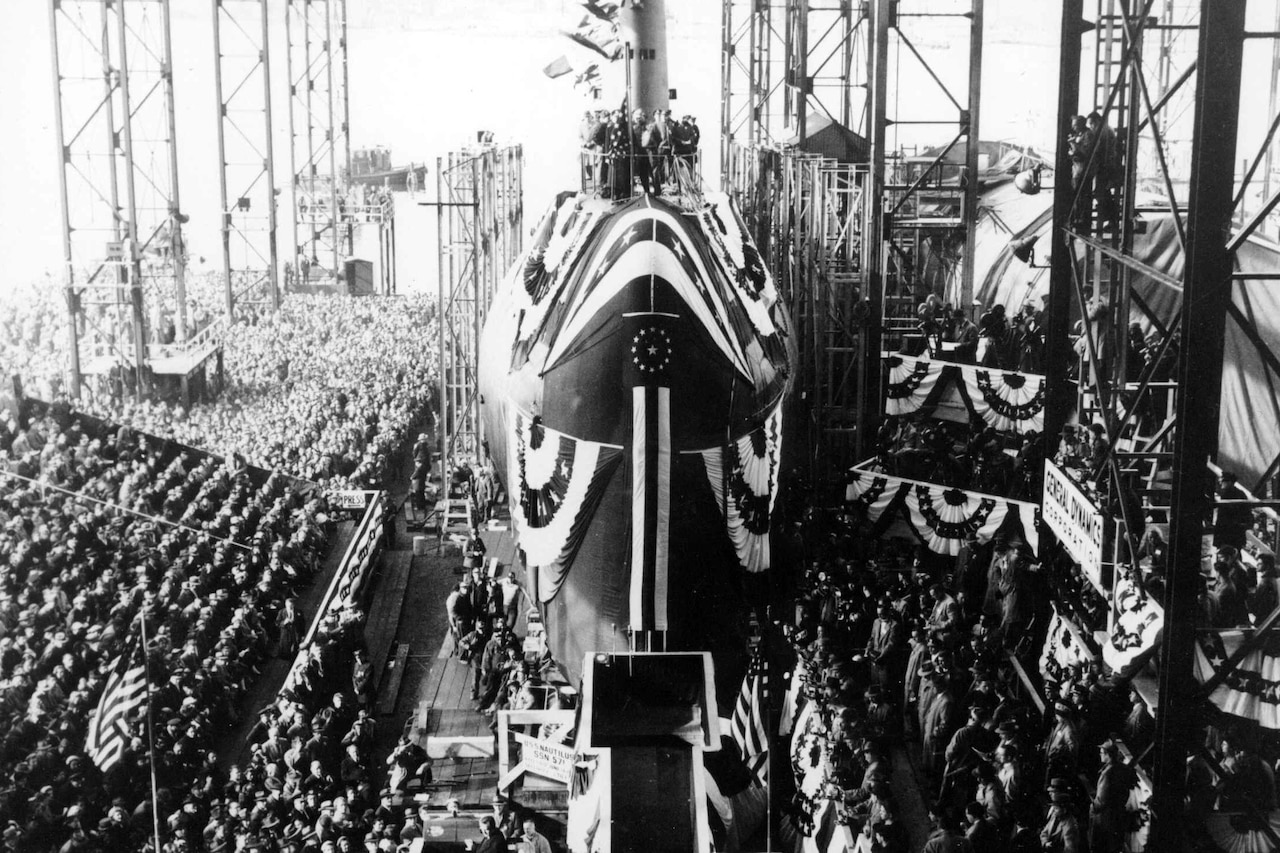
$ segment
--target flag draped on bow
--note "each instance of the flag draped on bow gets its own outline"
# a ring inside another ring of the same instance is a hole
[[[510,481],[519,499],[512,502],[513,521],[520,533],[520,543],[530,566],[538,566],[538,598],[545,602],[554,597],[579,547],[587,525],[622,454],[619,447],[575,438],[544,426],[518,410],[511,419]]]
[[[749,572],[761,572],[771,567],[770,523],[779,489],[779,477],[782,449],[782,404],[778,403],[764,424],[741,437],[724,449],[718,447],[700,451],[709,484],[725,522],[727,533],[734,546],[740,564]]]

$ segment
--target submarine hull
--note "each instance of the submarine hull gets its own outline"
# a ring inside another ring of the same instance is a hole
[[[720,696],[734,697],[744,669],[748,610],[771,564],[770,525],[781,479],[782,413],[792,358],[789,321],[758,255],[726,198],[711,196],[694,210],[648,196],[616,202],[569,192],[560,196],[535,233],[533,244],[497,293],[481,340],[480,386],[485,432],[495,467],[504,482],[526,571],[522,581],[542,612],[552,653],[573,679],[586,652],[621,650],[709,650],[714,654]]]

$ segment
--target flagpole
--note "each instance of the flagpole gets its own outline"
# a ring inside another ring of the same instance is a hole
[[[767,661],[762,657],[760,663],[764,677],[762,685],[761,711],[766,737],[766,759],[764,764],[766,797],[766,853],[772,853],[772,770],[771,766],[774,755],[772,730],[770,726],[770,700],[769,696],[770,674]]]
[[[153,818],[154,845],[155,853],[161,853],[161,843],[160,820],[158,809],[158,793],[156,769],[154,757],[153,708],[151,697],[151,683],[149,675],[145,618],[145,602],[139,611],[139,619],[141,638],[141,649],[143,661],[143,677],[146,694],[146,715],[147,749],[149,768]]]

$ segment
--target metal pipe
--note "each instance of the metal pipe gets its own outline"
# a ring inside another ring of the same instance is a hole
[[[171,23],[170,0],[161,0],[163,52],[163,68],[164,94],[168,131],[168,149],[170,178],[168,215],[170,242],[170,256],[174,267],[176,308],[175,336],[178,341],[186,341],[188,323],[186,285],[186,252],[182,224],[182,209],[179,189],[178,158]]]
[[[69,157],[65,140],[62,89],[58,35],[58,11],[61,0],[48,0],[49,24],[50,30],[55,122],[55,136],[57,145],[61,235],[63,248],[63,266],[61,279],[68,310],[67,327],[70,362],[71,397],[79,400],[82,388],[82,378],[79,352],[77,294],[74,288],[75,280],[69,206],[69,195],[66,171]]]
[[[137,386],[136,393],[139,399],[146,398],[146,338],[143,302],[141,253],[138,245],[136,175],[132,126],[132,109],[129,84],[128,47],[128,29],[126,21],[126,3],[120,1],[117,5],[117,16],[120,59],[119,75],[120,83],[123,139],[124,139],[126,204],[128,243],[126,260],[129,278],[128,291],[132,313],[135,366]]]
[[[860,400],[857,409],[857,432],[855,444],[859,458],[865,457],[873,445],[873,431],[883,404],[881,392],[881,344],[884,318],[885,280],[884,227],[885,223],[886,113],[890,4],[892,0],[870,0],[871,40],[868,53],[869,104],[868,109],[868,140],[870,147],[870,168],[866,180],[863,258],[864,296],[868,303],[869,315],[862,337],[861,369],[859,379]]]
[[[274,131],[271,86],[269,7],[267,0],[259,0],[260,14],[261,51],[260,59],[263,87],[263,105],[265,142],[264,161],[267,190],[266,194],[268,209],[268,283],[273,309],[278,310],[281,304],[281,291],[279,277],[278,236],[278,210],[274,163]]]
[[[333,245],[333,274],[340,282],[342,275],[342,239],[340,235],[342,220],[338,204],[338,178],[335,128],[334,121],[335,113],[332,29],[332,6],[335,0],[325,0],[325,28],[326,100],[330,189],[330,213],[331,225],[330,235]]]
[[[293,0],[286,0],[285,12],[286,60],[286,71],[288,90],[287,105],[289,137],[290,189],[292,209],[290,218],[291,232],[291,253],[290,264],[294,271],[295,283],[301,275],[299,236],[299,184],[296,157],[296,136],[294,120],[294,110],[296,103],[296,85],[294,76],[293,59],[295,46],[293,32]]]
[[[468,354],[468,373],[478,367],[478,354],[484,303],[487,298],[488,278],[485,274],[488,264],[481,266],[482,202],[483,196],[481,182],[480,157],[475,157],[470,162],[473,202],[472,213],[473,221],[471,235],[473,294],[471,340]],[[469,449],[476,459],[480,459],[481,439],[481,425],[479,395],[474,383],[476,377],[472,376],[470,416],[471,422],[471,431],[474,447]],[[491,240],[486,252],[493,250]]]
[[[980,182],[978,178],[978,171],[980,164],[980,105],[982,81],[982,60],[984,33],[983,0],[972,0],[968,105],[969,121],[967,132],[966,164],[967,182],[965,187],[962,214],[965,230],[965,244],[961,283],[960,305],[967,306],[972,302],[974,291],[976,236]]]
[[[441,487],[446,500],[448,496],[444,481],[448,436],[449,412],[447,390],[447,374],[448,364],[445,340],[445,330],[447,305],[445,295],[445,250],[444,217],[449,209],[444,205],[443,158],[437,157],[437,254],[438,293],[437,314],[437,340],[439,356],[438,369],[439,375],[438,434]]]
[[[231,234],[232,226],[227,183],[227,163],[225,143],[225,126],[227,118],[227,105],[224,98],[221,37],[222,0],[209,0],[213,18],[212,43],[214,54],[214,89],[217,107],[216,136],[220,208],[219,224],[222,246],[222,261],[224,281],[224,305],[228,326],[235,321],[234,308],[235,298],[232,273],[231,248]]]

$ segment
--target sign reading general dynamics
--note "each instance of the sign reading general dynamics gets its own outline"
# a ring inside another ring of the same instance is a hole
[[[530,773],[567,784],[572,781],[574,753],[573,747],[516,733],[515,737],[521,746],[521,763],[525,772]]]
[[[1104,523],[1102,515],[1089,499],[1063,470],[1051,462],[1046,462],[1045,467],[1042,514],[1043,520],[1080,566],[1084,574],[1101,594],[1107,595],[1102,578],[1102,562],[1104,542]]]

